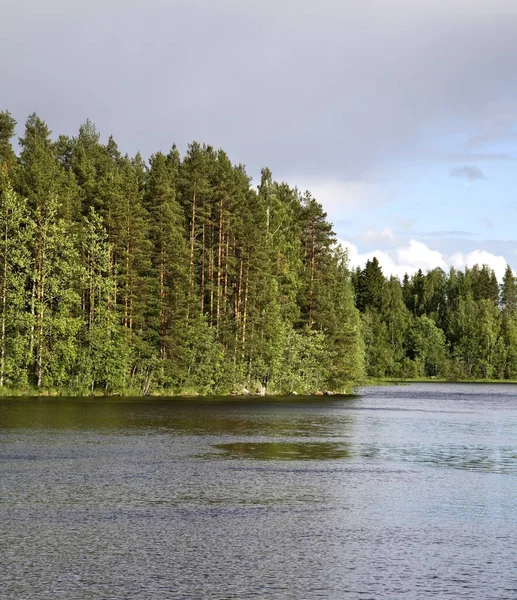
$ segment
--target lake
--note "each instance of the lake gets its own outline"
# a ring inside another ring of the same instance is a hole
[[[229,399],[0,399],[0,594],[3,600],[69,599],[181,599],[444,598],[517,599],[517,385],[435,384],[364,388],[354,397],[296,397]]]

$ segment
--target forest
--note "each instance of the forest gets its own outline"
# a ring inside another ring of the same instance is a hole
[[[357,310],[345,253],[338,245],[321,205],[309,194],[274,181],[268,168],[262,171],[260,184],[255,188],[242,165],[234,165],[222,150],[192,142],[182,158],[174,145],[168,154],[158,152],[145,162],[141,156],[122,155],[112,137],[104,145],[91,121],[81,126],[76,137],[60,136],[53,140],[48,127],[35,113],[28,118],[16,152],[12,144],[16,123],[8,111],[0,113],[0,387],[10,389],[67,390],[79,393],[177,393],[224,394],[245,389],[253,393],[309,392],[319,390],[343,390],[363,377],[364,357],[360,315]]]
[[[357,306],[361,313],[362,328],[365,350],[365,369],[370,377],[386,377],[413,378],[428,377],[455,380],[517,380],[517,289],[516,280],[511,268],[507,266],[502,283],[498,282],[494,271],[484,264],[460,271],[453,268],[446,274],[440,267],[424,273],[420,270],[410,277],[406,274],[402,281],[395,277],[385,278],[376,258],[367,262],[364,269],[357,269],[351,274]]]
[[[398,279],[384,276],[376,258],[361,269],[352,270],[321,205],[310,194],[274,180],[269,169],[262,169],[260,183],[255,187],[242,164],[233,164],[223,150],[193,142],[182,157],[174,144],[168,153],[157,152],[147,160],[122,154],[112,136],[105,145],[90,120],[80,127],[77,135],[53,137],[46,123],[33,113],[27,120],[17,148],[13,145],[16,123],[9,111],[0,112],[0,389],[9,392],[98,394],[224,394],[246,390],[260,394],[346,390],[369,377],[438,377],[454,379],[517,379],[517,285],[509,266],[501,286],[487,265],[446,273],[439,269]]]

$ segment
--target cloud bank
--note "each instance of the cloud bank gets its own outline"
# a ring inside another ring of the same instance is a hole
[[[440,268],[446,271],[451,267],[462,270],[466,267],[485,264],[493,269],[499,281],[502,280],[507,263],[506,259],[501,255],[495,255],[482,250],[476,250],[468,253],[456,252],[450,256],[446,256],[440,252],[429,248],[426,244],[412,239],[408,245],[399,246],[392,250],[376,250],[364,253],[360,252],[355,244],[345,241],[341,242],[343,247],[347,248],[351,267],[364,267],[366,261],[376,256],[386,277],[392,275],[401,278],[406,274],[411,275],[415,273],[420,269],[424,272],[436,268]]]

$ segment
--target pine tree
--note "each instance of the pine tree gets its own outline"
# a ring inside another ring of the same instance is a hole
[[[28,201],[29,208],[34,211],[42,208],[51,196],[55,196],[57,216],[67,221],[67,226],[71,228],[72,221],[79,216],[79,193],[74,177],[63,168],[58,159],[56,145],[51,142],[51,133],[47,126],[35,113],[27,119],[24,136],[20,141],[22,148],[20,159],[20,170],[17,189]]]
[[[184,217],[181,207],[177,199],[178,193],[177,189],[180,163],[178,150],[174,147],[168,156],[158,153],[151,158],[144,200],[149,216],[150,229],[149,234],[152,242],[151,271],[148,306],[149,314],[149,326],[153,333],[152,344],[159,349],[160,357],[164,365],[165,372],[169,377],[181,367],[182,360],[181,349],[184,344],[184,328],[187,310],[187,296],[188,250]]]

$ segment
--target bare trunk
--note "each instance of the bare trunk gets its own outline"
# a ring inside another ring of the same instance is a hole
[[[235,333],[235,342],[234,359],[235,363],[237,359],[237,352],[239,332],[240,328],[241,316],[241,292],[242,288],[243,268],[243,262],[242,257],[240,261],[239,276],[238,282],[234,294],[234,313],[236,322]]]
[[[42,384],[43,358],[43,347],[44,335],[43,333],[44,319],[45,284],[42,264],[40,264],[38,277],[39,281],[37,297],[37,300],[39,311],[37,315],[37,321],[38,325],[37,330],[38,345],[37,354],[37,387],[40,388]]]
[[[224,261],[224,280],[223,295],[223,299],[222,304],[224,313],[226,312],[227,296],[228,285],[229,271],[228,259],[229,255],[229,248],[230,236],[231,235],[227,234],[226,239],[226,246],[224,258],[223,263]]]
[[[113,299],[110,291],[108,294],[107,299],[107,304],[106,325],[108,326],[110,318],[111,311],[112,305],[116,308],[117,293],[117,283],[116,278],[114,278],[113,295]],[[109,266],[108,271],[108,276],[109,278],[113,277],[116,270],[112,254],[111,247],[109,253],[109,257],[108,262]]]
[[[124,310],[124,326],[129,328],[130,322],[130,258],[131,247],[130,242],[130,224],[128,220],[126,234],[127,232],[126,253],[126,283],[125,287]]]
[[[213,243],[214,233],[214,229],[212,224],[210,231],[210,242],[209,265],[210,294],[210,305],[209,309],[210,323],[210,327],[214,326],[213,325],[214,311],[214,272],[215,268],[214,251]]]
[[[162,252],[160,267],[160,352],[161,358],[163,361],[166,357],[165,339],[167,331],[166,317],[165,304],[165,260]]]
[[[195,238],[195,230],[196,208],[196,192],[194,187],[193,199],[192,206],[191,227],[190,236],[190,247],[189,270],[189,288],[187,310],[187,314],[186,319],[188,325],[190,314],[190,305],[192,301],[193,288],[194,284],[193,278],[194,274],[194,260]]]
[[[4,386],[5,368],[6,340],[6,325],[7,293],[7,256],[8,234],[7,225],[5,229],[4,244],[3,269],[2,302],[2,313],[1,336],[1,353],[0,376],[0,386]]]
[[[244,352],[246,343],[246,336],[247,314],[248,301],[249,283],[249,257],[248,257],[245,280],[245,285],[243,303],[242,331],[242,351],[244,356]]]
[[[313,289],[314,284],[315,262],[315,231],[313,227],[312,234],[311,262],[310,271],[310,276],[309,299],[309,305],[308,324],[310,328],[312,325],[313,299],[314,290]]]
[[[204,313],[205,293],[205,223],[203,223],[202,230],[202,242],[201,265],[201,288],[200,309],[201,317]]]
[[[219,225],[218,254],[217,275],[217,304],[216,325],[217,331],[219,330],[220,318],[220,311],[222,290],[221,289],[222,267],[222,258],[223,236],[223,201],[221,196],[220,206]]]

